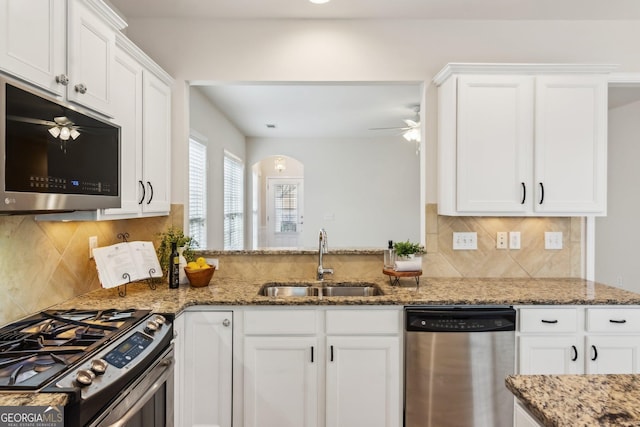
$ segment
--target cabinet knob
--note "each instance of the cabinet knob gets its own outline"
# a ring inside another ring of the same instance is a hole
[[[87,92],[87,88],[85,84],[81,83],[76,85],[75,86],[75,91],[81,93],[79,94],[84,94]]]
[[[69,80],[66,74],[61,74],[57,76],[56,75],[55,79],[57,83],[63,85],[63,86],[67,86],[69,82]]]
[[[222,323],[224,327],[229,327],[231,323],[229,319],[224,319]]]

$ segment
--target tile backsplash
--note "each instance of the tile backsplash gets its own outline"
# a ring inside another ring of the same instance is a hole
[[[4,295],[0,300],[0,325],[20,318],[100,287],[94,263],[88,256],[88,238],[97,235],[99,247],[119,242],[118,233],[128,232],[131,240],[156,240],[157,234],[171,225],[183,226],[183,205],[172,205],[171,216],[100,222],[51,222],[35,221],[33,216],[0,216],[0,291]],[[427,254],[423,259],[423,276],[431,277],[583,277],[583,218],[535,218],[449,217],[437,215],[437,205],[426,205],[426,244]],[[224,260],[219,275],[259,275],[275,279],[285,275],[292,279],[312,277],[317,261],[314,256],[298,256],[249,255],[235,258],[231,264]],[[346,255],[339,256],[328,254],[326,261],[343,275],[364,279],[381,274],[382,256]],[[453,251],[451,234],[455,231],[475,231],[478,235],[478,251]],[[521,231],[521,250],[495,249],[497,231]],[[563,231],[563,250],[544,250],[544,231]]]
[[[171,225],[183,226],[183,205],[173,205],[170,216],[123,220],[92,222],[61,222],[37,221],[31,215],[0,216],[0,291],[4,295],[0,300],[0,325],[20,318],[94,289],[100,287],[94,261],[90,259],[88,241],[90,236],[98,236],[98,246],[106,246],[119,242],[118,233],[129,233],[129,240],[156,240],[157,234]]]

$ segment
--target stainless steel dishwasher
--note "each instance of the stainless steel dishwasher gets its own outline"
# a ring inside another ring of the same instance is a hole
[[[428,307],[406,308],[405,315],[405,427],[500,427],[513,425],[513,396],[505,387],[505,376],[514,373],[515,330],[516,312],[511,306],[448,306],[444,307]]]

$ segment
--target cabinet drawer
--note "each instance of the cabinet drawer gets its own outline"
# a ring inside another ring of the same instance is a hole
[[[640,332],[640,309],[634,308],[591,308],[587,310],[587,331],[592,332]]]
[[[317,314],[316,310],[304,310],[286,309],[284,310],[259,310],[245,311],[244,316],[244,326],[245,334],[250,335],[309,335],[316,334],[317,330]]]
[[[329,310],[326,314],[326,333],[333,335],[375,334],[400,334],[400,311],[396,310],[384,310],[358,309],[356,310]]]
[[[520,332],[544,332],[561,333],[576,332],[578,325],[578,313],[576,308],[542,308],[540,309],[520,309],[520,321],[519,328]]]

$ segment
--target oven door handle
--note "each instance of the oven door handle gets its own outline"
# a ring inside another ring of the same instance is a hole
[[[111,424],[107,427],[124,427],[130,419],[149,401],[173,373],[174,358],[170,357],[162,360],[154,369],[163,369],[159,377],[137,402],[118,420],[114,423]]]

